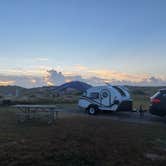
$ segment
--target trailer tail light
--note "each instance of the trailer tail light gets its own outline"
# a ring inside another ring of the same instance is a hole
[[[157,104],[160,103],[160,99],[154,98],[156,99],[151,99],[151,101],[153,104]]]

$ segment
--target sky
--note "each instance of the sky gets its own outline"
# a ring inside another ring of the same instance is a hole
[[[147,85],[166,85],[166,9],[166,0],[0,0],[0,85],[18,85],[26,87],[30,87],[46,85],[56,85],[73,80],[78,80],[97,85],[106,82],[118,84]]]

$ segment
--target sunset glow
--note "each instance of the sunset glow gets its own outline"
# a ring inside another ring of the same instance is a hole
[[[121,0],[120,3],[117,1],[91,1],[83,0],[64,2],[66,1],[55,1],[51,0],[47,2],[43,1],[39,2],[30,0],[26,1],[17,0],[18,3],[9,3],[5,1],[0,2],[0,15],[2,16],[0,30],[0,85],[12,85],[14,84],[26,87],[32,87],[48,85],[55,85],[74,80],[86,81],[94,85],[103,84],[106,82],[131,84],[134,85],[165,85],[166,81],[166,73],[165,69],[166,63],[166,32],[165,34],[166,24],[165,20],[166,16],[165,6],[166,4],[165,0],[159,3],[154,0],[150,1],[130,1],[127,3]]]

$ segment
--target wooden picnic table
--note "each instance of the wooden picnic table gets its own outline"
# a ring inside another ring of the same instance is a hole
[[[58,112],[60,111],[57,107],[56,105],[15,105],[14,107],[18,110],[16,114],[17,116],[17,122],[23,122],[27,120],[36,119],[36,113],[46,113],[48,118],[48,124],[51,124],[55,122],[55,119],[59,118],[58,117]]]

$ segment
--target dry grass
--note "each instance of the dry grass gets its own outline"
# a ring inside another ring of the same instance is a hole
[[[49,126],[44,122],[40,121],[36,122],[17,125],[15,121],[15,113],[12,109],[4,108],[0,108],[0,165],[11,166],[22,165],[26,166],[35,165],[44,165],[51,166],[55,165],[60,166],[108,166],[137,166],[141,165],[152,166],[164,166],[166,163],[166,153],[165,148],[166,132],[165,134],[166,127],[158,125],[140,125],[123,122],[113,121],[106,119],[99,119],[91,116],[62,118],[58,120],[56,125]],[[150,156],[161,156],[161,157],[153,159],[147,157],[147,154],[153,154]]]

